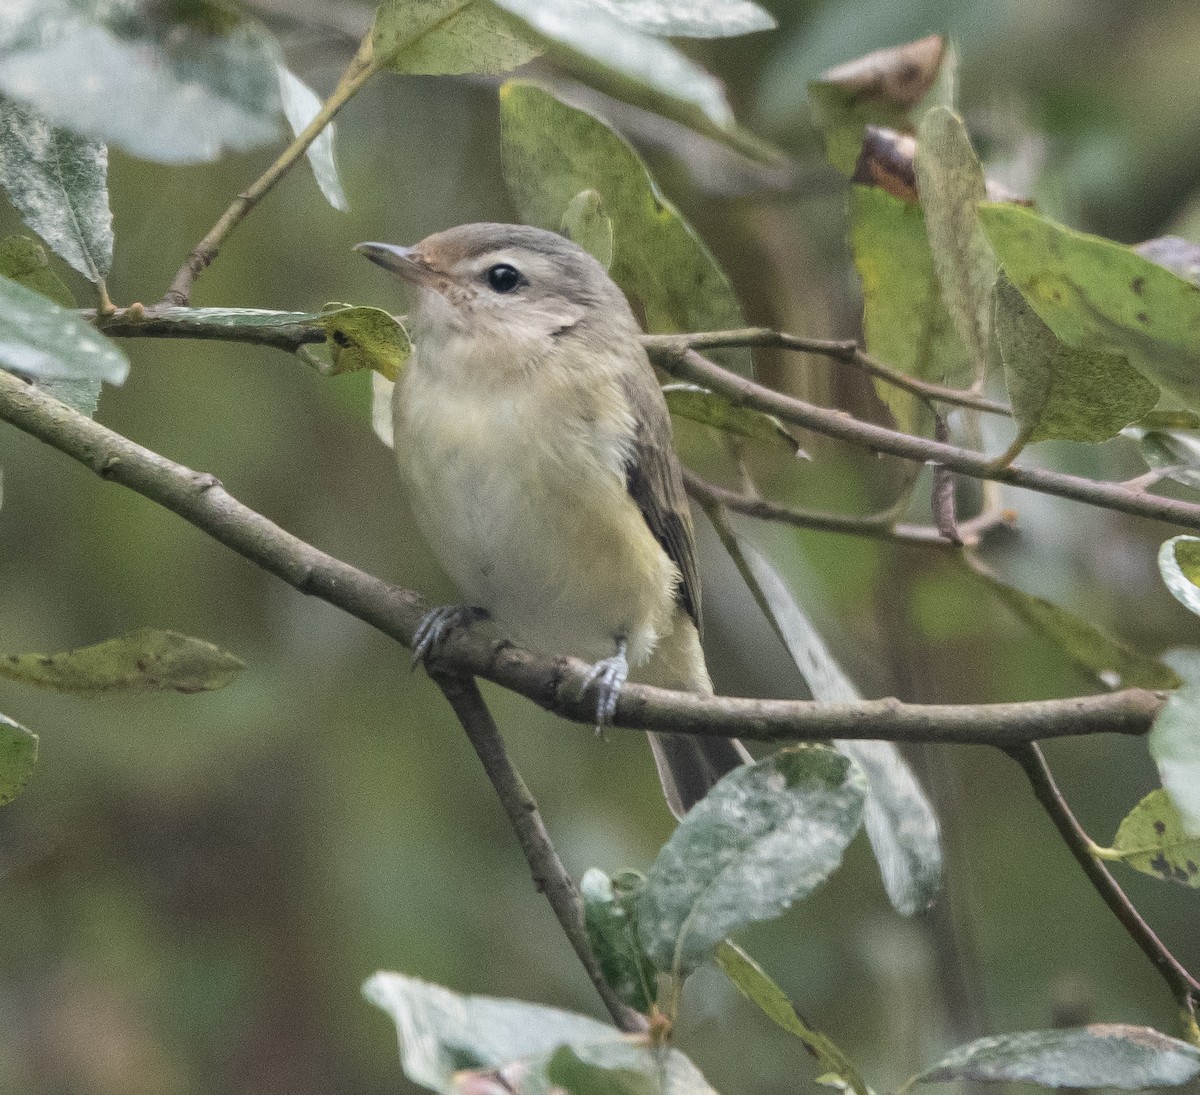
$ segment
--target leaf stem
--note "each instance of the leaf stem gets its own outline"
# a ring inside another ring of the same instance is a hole
[[[1153,931],[1105,865],[1096,858],[1092,849],[1096,847],[1071,810],[1055,780],[1038,744],[1030,742],[1006,750],[1025,772],[1036,797],[1047,813],[1089,880],[1129,935],[1142,951],[1166,983],[1184,1013],[1194,1017],[1200,1002],[1200,982],[1173,955]]]
[[[297,135],[268,169],[246,190],[239,194],[209,231],[192,250],[176,274],[161,303],[168,306],[184,306],[188,304],[196,278],[215,260],[225,239],[299,160],[311,144],[345,104],[355,95],[380,66],[373,53],[372,36],[369,32],[362,40],[357,51],[333,92],[307,126]]]

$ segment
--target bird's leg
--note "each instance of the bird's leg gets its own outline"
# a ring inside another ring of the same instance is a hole
[[[412,665],[415,670],[418,663],[426,663],[435,647],[442,642],[453,629],[467,627],[476,622],[491,617],[486,609],[464,605],[452,604],[433,608],[422,617],[413,635],[413,649]]]
[[[597,734],[612,721],[620,691],[629,674],[629,666],[626,655],[628,642],[622,637],[617,637],[616,642],[617,649],[615,654],[594,664],[584,680],[583,692],[595,685],[596,693],[596,702]]]

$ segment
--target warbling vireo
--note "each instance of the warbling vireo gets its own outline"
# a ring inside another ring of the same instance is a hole
[[[598,722],[609,721],[625,677],[681,691],[713,692],[700,643],[700,591],[692,523],[672,442],[669,412],[640,339],[641,330],[621,291],[594,257],[560,235],[531,227],[484,223],[442,231],[411,247],[365,242],[355,249],[420,289],[413,325],[414,352],[394,390],[394,450],[417,524],[468,604],[433,610],[418,630],[417,653],[423,656],[448,628],[486,611],[505,637],[545,655],[570,654],[596,664],[588,683],[596,688]],[[737,741],[651,734],[651,744],[668,803],[677,816],[687,811],[723,773],[750,758]]]

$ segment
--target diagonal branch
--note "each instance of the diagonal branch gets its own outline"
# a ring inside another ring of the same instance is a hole
[[[803,701],[705,696],[628,683],[622,689],[613,721],[619,727],[767,741],[822,741],[835,738],[995,745],[1005,748],[1045,738],[1110,732],[1145,735],[1165,700],[1164,694],[1135,689],[1067,699],[979,705],[919,705],[884,699],[832,705]],[[101,475],[156,502],[305,594],[317,596],[407,645],[428,607],[418,593],[394,587],[322,552],[235,500],[216,478],[170,461],[80,414],[11,374],[0,370],[0,417]],[[453,633],[439,648],[439,664],[451,671],[492,681],[575,723],[594,725],[595,703],[583,690],[590,667],[575,658],[543,658],[469,629]]]
[[[1090,853],[1092,842],[1070,809],[1055,780],[1038,745],[1031,743],[1006,750],[1024,771],[1036,796],[1094,887],[1124,928],[1166,982],[1183,1011],[1194,1019],[1200,1006],[1200,982],[1178,961],[1143,918],[1107,867]]]
[[[533,796],[509,757],[500,733],[473,679],[434,669],[432,675],[447,699],[481,761],[520,844],[538,891],[544,894],[570,943],[618,1027],[628,1033],[647,1030],[647,1019],[620,1001],[606,980],[589,942],[584,922],[582,900],[574,883],[554,848]]]

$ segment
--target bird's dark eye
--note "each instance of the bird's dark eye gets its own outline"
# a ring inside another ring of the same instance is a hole
[[[509,293],[516,289],[522,280],[521,274],[513,265],[502,263],[493,266],[487,272],[487,280],[490,287],[497,293]]]

